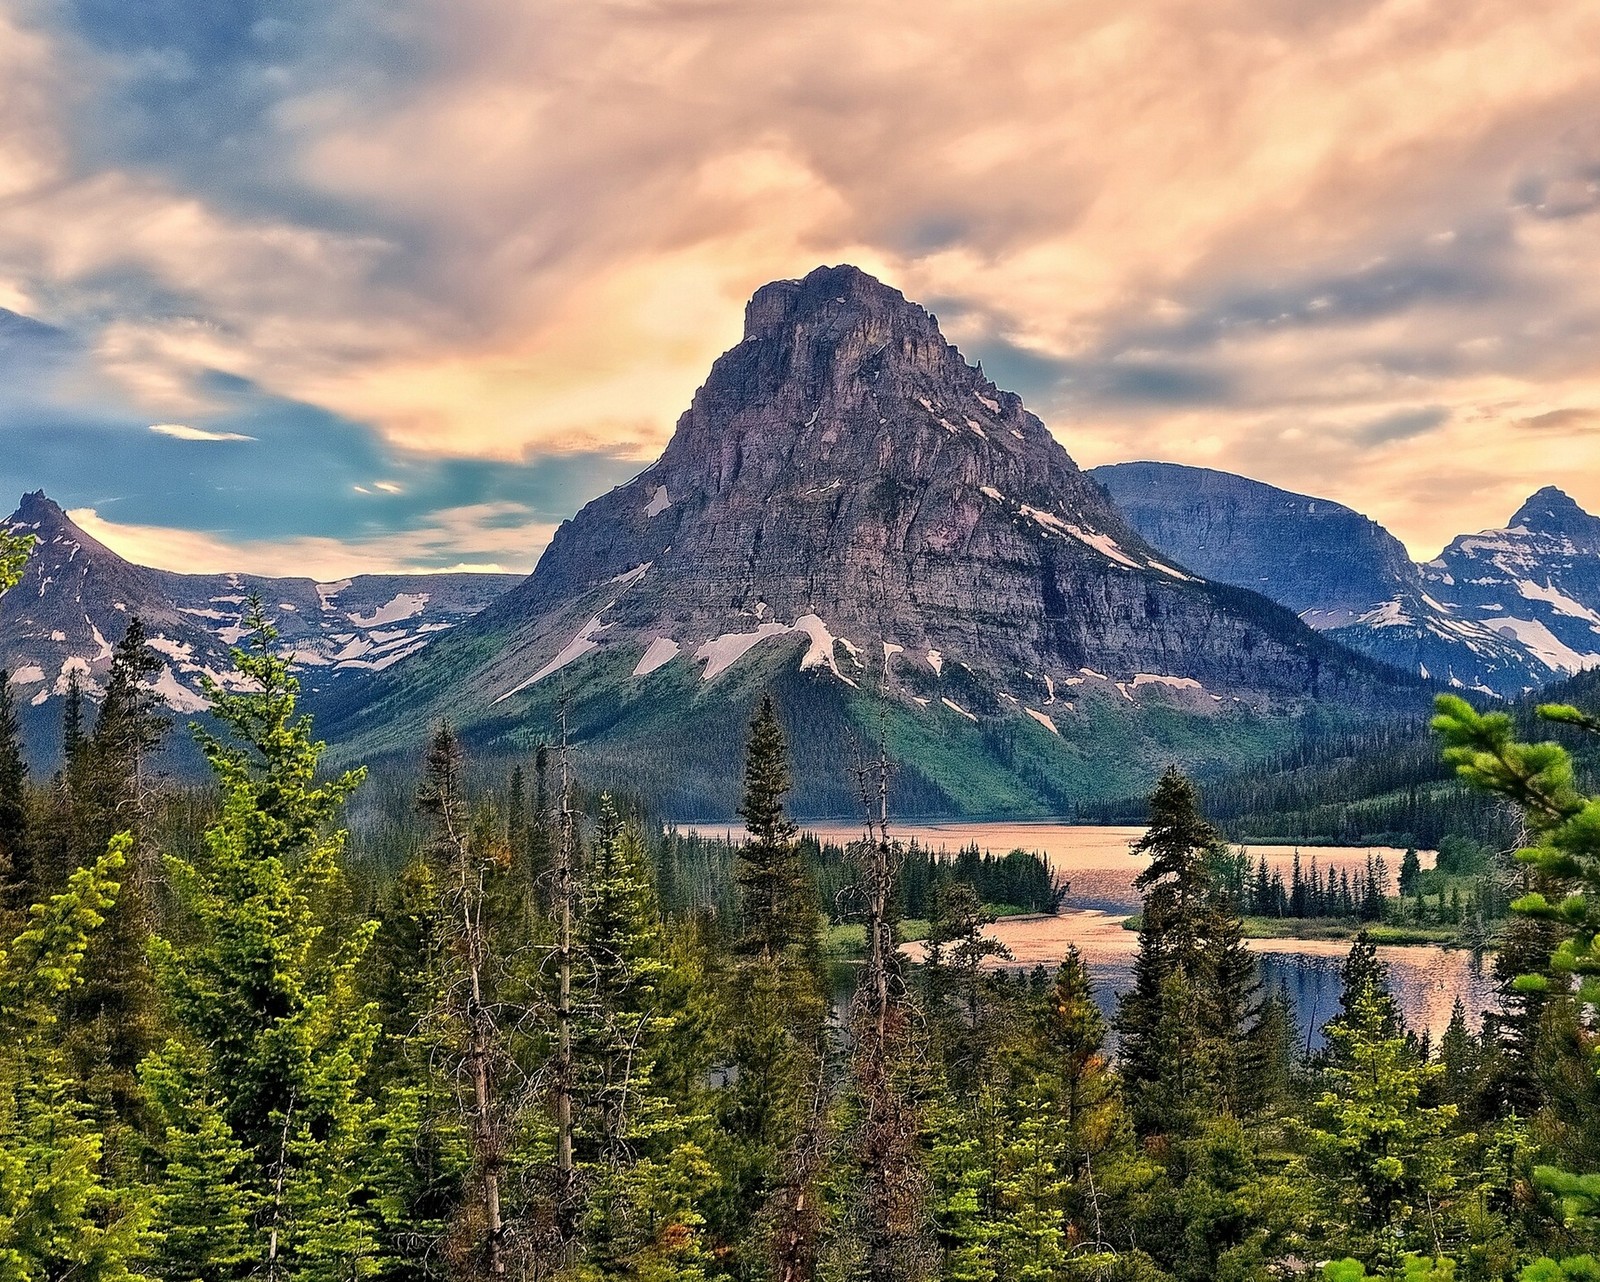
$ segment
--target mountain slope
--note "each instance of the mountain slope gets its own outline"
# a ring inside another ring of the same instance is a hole
[[[1099,467],[1091,473],[1140,532],[1167,555],[1213,578],[1260,590],[1345,645],[1383,661],[1457,687],[1512,697],[1600,660],[1600,612],[1600,524],[1556,490],[1542,490],[1513,518],[1511,529],[1458,538],[1436,561],[1419,567],[1387,530],[1345,506],[1222,472],[1164,463],[1140,462]]]
[[[1473,620],[1519,647],[1526,656],[1527,689],[1600,665],[1600,519],[1586,512],[1562,491],[1550,485],[1533,494],[1512,517],[1506,528],[1461,536],[1421,569],[1428,592],[1446,601],[1460,616]]]
[[[65,694],[74,670],[91,701],[101,692],[113,645],[124,635],[129,617],[140,616],[153,647],[166,660],[155,687],[175,713],[188,714],[203,710],[202,674],[226,682],[230,673],[229,647],[239,640],[249,597],[259,595],[281,636],[284,653],[292,654],[309,694],[358,672],[382,669],[426,645],[435,636],[471,616],[520,580],[517,576],[468,574],[364,576],[332,584],[242,575],[187,575],[135,566],[82,531],[54,502],[39,493],[25,495],[8,528],[35,536],[37,542],[21,583],[0,599],[0,665],[10,672],[13,689],[35,725],[59,719],[49,705]]]
[[[1248,753],[1318,700],[1364,715],[1420,694],[1402,678],[1324,640],[1260,596],[1205,582],[1164,560],[1135,532],[1015,394],[999,390],[944,340],[933,316],[854,268],[836,267],[762,287],[747,305],[744,341],[718,359],[658,462],[565,522],[528,581],[422,656],[337,693],[330,729],[357,754],[410,750],[427,718],[447,713],[487,751],[518,751],[547,731],[556,694],[571,692],[576,722],[599,768],[672,775],[651,781],[699,810],[727,809],[743,720],[758,690],[776,680],[788,691],[803,808],[849,805],[841,758],[848,735],[886,729],[905,764],[909,789],[934,809],[1061,808],[1120,779],[1133,787],[1167,758]]]

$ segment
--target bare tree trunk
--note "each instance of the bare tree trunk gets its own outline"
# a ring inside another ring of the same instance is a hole
[[[560,781],[558,846],[555,864],[557,923],[557,1049],[555,1069],[555,1107],[557,1131],[557,1172],[558,1222],[564,1240],[574,1231],[575,1168],[573,1146],[573,1099],[574,1083],[571,1016],[572,953],[575,878],[575,835],[571,796],[570,758],[566,702],[563,698],[560,708]]]
[[[441,808],[446,839],[454,850],[458,884],[461,942],[466,965],[467,997],[465,1013],[468,1041],[465,1068],[473,1089],[472,1144],[484,1210],[483,1258],[488,1276],[503,1277],[506,1273],[500,1183],[502,1155],[494,1121],[495,1093],[493,1058],[497,1034],[492,1013],[484,1000],[483,975],[489,953],[483,917],[484,892],[481,875],[473,868],[469,834],[463,830],[453,794]]]
[[[857,765],[860,794],[866,814],[866,838],[859,847],[867,901],[867,957],[865,982],[858,994],[857,1041],[852,1062],[864,1112],[857,1156],[866,1181],[862,1210],[866,1221],[866,1265],[870,1282],[903,1282],[924,1277],[928,1271],[923,1229],[925,1184],[916,1153],[917,1121],[914,1108],[895,1082],[896,1062],[909,1054],[910,1020],[903,996],[895,991],[892,907],[898,867],[897,851],[888,834],[888,783],[891,767],[881,748],[877,761]]]

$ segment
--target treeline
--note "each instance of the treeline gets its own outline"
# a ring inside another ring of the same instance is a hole
[[[1234,841],[1275,842],[1317,840],[1328,844],[1436,847],[1450,835],[1471,834],[1502,849],[1515,839],[1514,813],[1503,801],[1462,784],[1440,759],[1436,742],[1425,719],[1397,719],[1353,731],[1328,726],[1323,718],[1308,716],[1293,747],[1245,770],[1206,773],[1202,778],[1210,817]],[[1084,817],[1092,822],[1139,821],[1145,814],[1142,798],[1084,808]]]
[[[1016,974],[990,934],[985,899],[1040,889],[1025,859],[927,861],[921,901],[906,885],[918,861],[891,835],[888,761],[862,757],[845,774],[863,809],[863,838],[839,851],[842,887],[867,941],[843,1012],[820,958],[828,859],[807,850],[788,814],[789,750],[770,701],[753,719],[738,785],[749,839],[736,848],[653,837],[616,797],[582,791],[583,753],[555,742],[503,788],[480,788],[449,726],[436,727],[408,791],[415,822],[371,820],[364,869],[393,868],[376,886],[355,880],[343,813],[365,784],[360,771],[330,776],[297,704],[297,686],[260,617],[228,688],[211,687],[215,730],[196,732],[215,779],[210,796],[162,797],[148,755],[165,728],[153,703],[105,704],[56,779],[29,790],[9,705],[0,701],[0,801],[8,889],[0,977],[0,1268],[8,1279],[422,1280],[431,1278],[781,1282],[1265,1282],[1280,1278],[1593,1279],[1600,1192],[1594,928],[1600,887],[1600,803],[1575,793],[1561,759],[1514,743],[1508,726],[1450,704],[1444,725],[1455,762],[1523,805],[1535,840],[1526,895],[1498,963],[1499,1004],[1475,1034],[1460,1007],[1440,1042],[1404,1026],[1376,950],[1363,940],[1350,953],[1326,1052],[1309,1058],[1286,993],[1261,989],[1222,842],[1184,777],[1169,771],[1151,797],[1135,975],[1108,1028],[1082,957],[1069,948],[1058,970]],[[919,901],[931,920],[921,966],[896,947],[896,917]],[[137,672],[138,645],[124,641],[112,682]]]

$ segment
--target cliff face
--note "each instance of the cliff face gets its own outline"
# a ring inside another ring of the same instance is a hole
[[[1392,698],[1392,681],[1260,597],[1212,584],[1153,551],[1014,394],[998,389],[944,340],[933,316],[859,270],[839,266],[761,288],[748,303],[743,341],[717,360],[659,460],[630,482],[595,500],[561,527],[533,575],[455,637],[433,659],[448,666],[450,699],[477,707],[481,725],[537,714],[557,687],[581,692],[602,682],[619,710],[671,688],[704,710],[722,688],[728,722],[743,715],[744,678],[772,665],[819,675],[847,703],[869,692],[924,720],[1013,721],[1028,733],[1073,738],[1076,694],[1105,693],[1132,711],[1152,701],[1208,717],[1239,706],[1284,711],[1321,696],[1368,706]],[[403,664],[369,691],[373,703],[395,709],[443,708],[444,686],[419,664]],[[345,706],[357,738],[373,716]],[[609,717],[607,735],[627,737],[620,714]]]
[[[1118,508],[1151,544],[1208,578],[1250,588],[1288,607],[1317,628],[1339,627],[1386,601],[1420,588],[1421,576],[1400,542],[1379,524],[1343,505],[1281,489],[1225,472],[1158,462],[1133,462],[1094,468],[1089,474],[1105,488]]]
[[[1161,463],[1133,463],[1096,469],[1093,474],[1142,535],[1165,553],[1216,580],[1253,588],[1295,611],[1306,622],[1361,653],[1441,682],[1511,697],[1600,663],[1600,522],[1554,487],[1543,488],[1526,502],[1504,529],[1459,537],[1434,561],[1418,566],[1382,527],[1346,507],[1224,473]]]

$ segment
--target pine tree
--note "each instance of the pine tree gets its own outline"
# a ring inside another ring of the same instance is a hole
[[[8,672],[0,667],[0,922],[5,921],[8,913],[18,911],[28,902],[33,886],[33,873],[30,840],[27,791],[27,766]]]
[[[1400,1030],[1369,944],[1358,942],[1346,964],[1341,1016],[1326,1027],[1331,1049],[1326,1089],[1318,1101],[1307,1133],[1314,1172],[1322,1188],[1325,1223],[1348,1225],[1345,1250],[1367,1263],[1394,1269],[1408,1252],[1444,1253],[1446,1203],[1457,1188],[1459,1143],[1449,1135],[1458,1110],[1453,1104],[1428,1106],[1424,1099],[1445,1070],[1443,1065],[1419,1060]]]
[[[132,834],[133,844],[120,895],[91,946],[86,982],[75,992],[68,1015],[70,1051],[78,1074],[85,1083],[108,1138],[108,1163],[132,1163],[144,1124],[142,1092],[137,1081],[138,1064],[159,1040],[158,998],[146,948],[153,927],[157,876],[148,832],[152,811],[150,756],[160,748],[170,726],[149,681],[162,665],[147,643],[142,622],[134,616],[113,653],[105,694],[92,734],[81,742],[71,765],[75,844],[97,847],[121,830]]]
[[[341,804],[362,778],[357,771],[318,781],[321,746],[296,711],[298,684],[274,649],[276,635],[256,607],[250,649],[234,652],[235,666],[250,688],[242,692],[207,683],[213,711],[232,739],[195,731],[221,792],[221,817],[206,833],[203,855],[166,857],[182,932],[155,938],[152,953],[175,1035],[147,1058],[141,1072],[160,1122],[158,1156],[181,1177],[164,1182],[156,1204],[159,1266],[185,1276],[234,1277],[259,1271],[270,1278],[352,1276],[376,1267],[376,1225],[365,1194],[376,1167],[371,1126],[374,1110],[360,1090],[378,1031],[376,1011],[357,995],[356,976],[377,924],[359,921],[344,927],[326,911],[341,889],[344,834],[331,826]],[[193,1230],[214,1215],[239,1229],[209,1237]]]
[[[109,1187],[100,1170],[103,1139],[84,1106],[57,1042],[63,999],[81,979],[92,936],[115,901],[131,844],[126,836],[116,838],[99,860],[72,873],[64,890],[31,910],[27,926],[0,954],[0,1273],[19,1279],[73,1278],[96,1282],[117,1282],[130,1277],[143,1217],[143,1207],[126,1192]]]
[[[1140,1134],[1183,1133],[1195,1126],[1199,1112],[1208,1105],[1224,1111],[1237,1108],[1243,1099],[1242,1051],[1255,988],[1254,963],[1242,945],[1242,925],[1233,907],[1213,886],[1209,867],[1223,848],[1219,835],[1201,816],[1195,786],[1170,768],[1161,778],[1151,798],[1151,827],[1133,850],[1153,857],[1134,882],[1144,899],[1133,988],[1121,997],[1117,1015],[1122,1073]]]
[[[439,890],[439,929],[444,947],[445,965],[429,1022],[438,1026],[438,1045],[446,1061],[438,1066],[459,1097],[471,1155],[470,1198],[464,1208],[461,1236],[468,1273],[497,1279],[506,1276],[510,1251],[502,1190],[509,1142],[513,1129],[501,1076],[508,1054],[491,983],[497,960],[493,955],[487,907],[497,866],[482,842],[472,840],[462,777],[463,760],[459,742],[446,722],[435,732],[428,750],[424,780],[418,796],[418,806],[436,825],[431,851]]]
[[[735,872],[740,891],[741,950],[770,959],[781,956],[791,948],[811,943],[815,934],[815,904],[796,842],[796,828],[784,811],[783,799],[791,787],[787,748],[771,696],[765,696],[751,725],[745,771],[745,796],[738,812],[745,821],[750,838],[740,849]]]
[[[1010,950],[984,932],[995,919],[981,904],[974,887],[964,882],[950,882],[941,887],[935,895],[934,915],[926,942],[926,955],[923,970],[925,999],[924,1010],[953,1089],[958,1093],[972,1089],[982,1072],[984,1055],[994,1047],[987,1026],[995,1010],[983,969],[986,960],[1011,958]]]
[[[1459,995],[1453,1003],[1451,1017],[1440,1042],[1438,1060],[1443,1069],[1439,1083],[1440,1093],[1444,1101],[1456,1106],[1458,1113],[1470,1113],[1475,1106],[1481,1065],[1480,1048],[1467,1026],[1464,1006]]]
[[[1001,1168],[996,1181],[997,1202],[1002,1212],[993,1250],[1001,1277],[1019,1282],[1050,1282],[1059,1277],[1066,1258],[1067,1233],[1062,1209],[1069,1183],[1062,1176],[1063,1157],[1059,1124],[1043,1100],[1026,1095],[1017,1101],[1018,1106],[1001,1159]]]
[[[1411,895],[1415,891],[1420,875],[1420,859],[1416,848],[1408,846],[1403,856],[1398,876],[1398,891],[1401,896]]]
[[[1300,1047],[1300,1035],[1293,1004],[1286,987],[1281,982],[1262,1002],[1256,1021],[1249,1033],[1245,1051],[1246,1057],[1247,1113],[1258,1114],[1272,1111],[1290,1101],[1296,1062]]]
[[[574,1011],[579,1160],[587,1182],[587,1211],[584,1224],[585,1278],[700,1278],[703,1264],[700,1203],[713,1174],[685,1119],[655,1080],[656,1067],[674,1023],[663,998],[669,968],[645,852],[636,831],[622,824],[608,795],[602,798],[596,839],[585,877],[577,937],[578,993]]]

